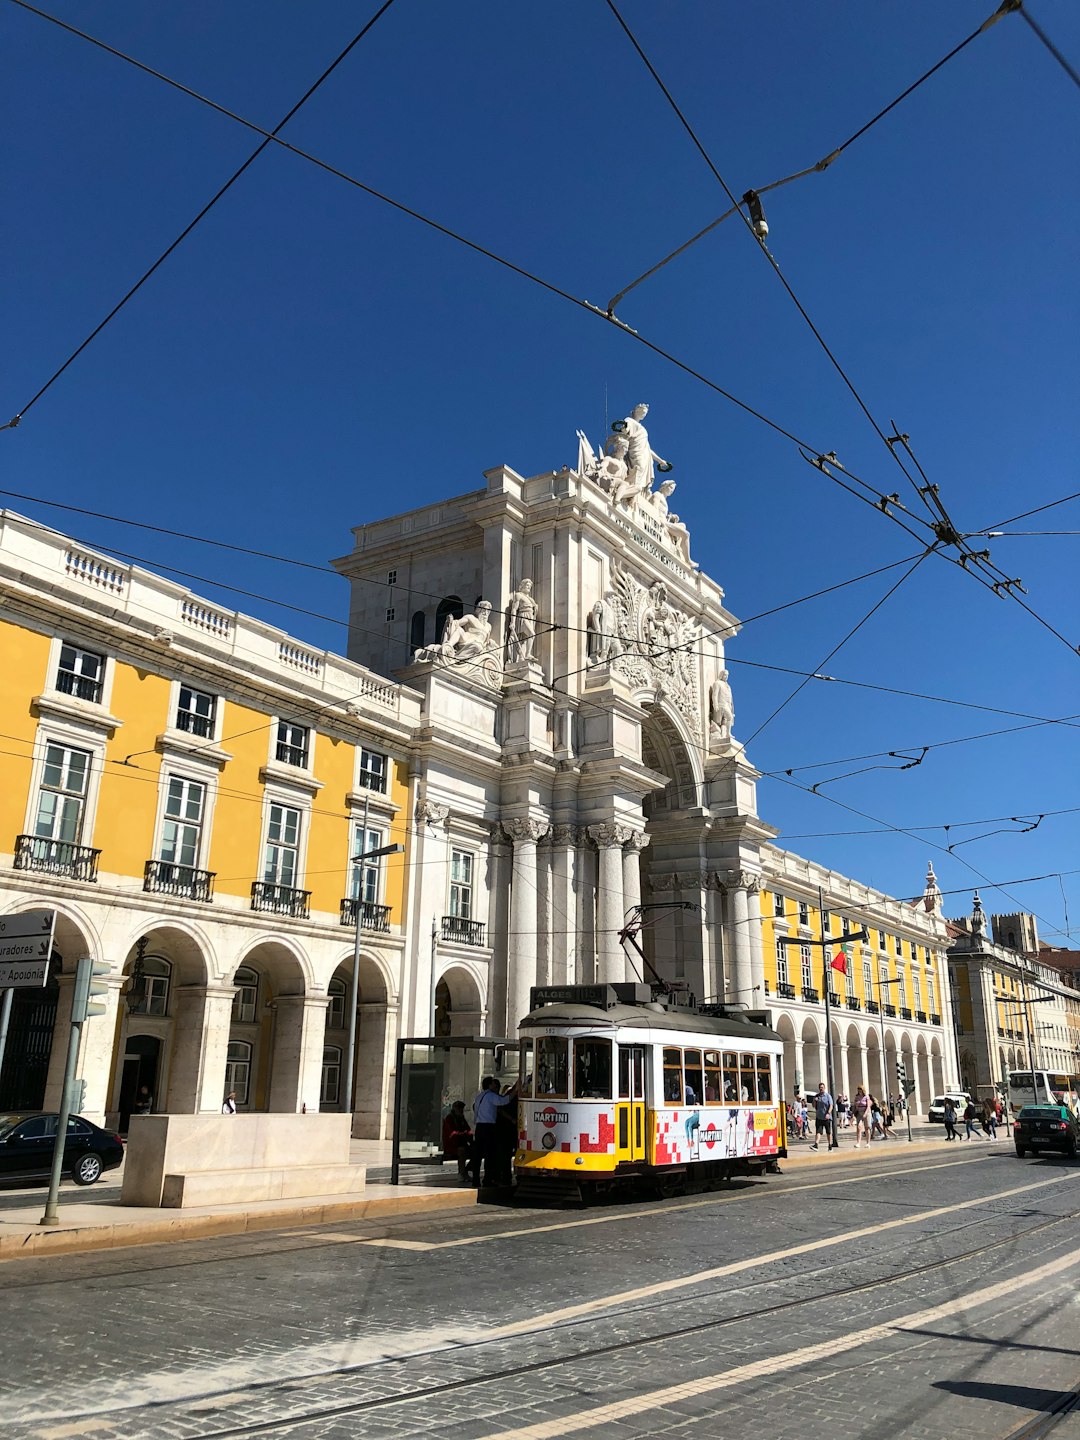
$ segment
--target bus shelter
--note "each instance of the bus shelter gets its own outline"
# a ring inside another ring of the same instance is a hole
[[[443,1164],[442,1125],[454,1101],[463,1099],[467,1116],[472,1124],[472,1104],[484,1076],[494,1075],[502,1088],[518,1079],[519,1045],[518,1040],[448,1036],[403,1038],[398,1041],[395,1081],[391,1184],[398,1184],[401,1165],[439,1165]]]

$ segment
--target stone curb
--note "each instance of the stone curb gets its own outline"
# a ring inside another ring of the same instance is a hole
[[[47,1228],[29,1227],[10,1234],[0,1233],[0,1261],[144,1245],[253,1233],[285,1226],[315,1226],[353,1220],[374,1220],[403,1214],[460,1209],[476,1205],[477,1192],[471,1188],[435,1194],[405,1193],[394,1197],[334,1199],[288,1205],[257,1211],[234,1211],[189,1215],[153,1210],[152,1217]]]
[[[945,1143],[944,1139],[907,1141],[905,1136],[899,1136],[896,1144],[889,1145],[885,1142],[874,1142],[869,1149],[860,1148],[857,1153],[852,1146],[840,1146],[837,1151],[822,1150],[810,1152],[803,1148],[789,1153],[786,1159],[781,1160],[781,1167],[786,1171],[793,1168],[808,1167],[821,1162],[832,1163],[842,1159],[849,1159],[855,1162],[861,1161],[864,1154],[880,1158],[884,1156],[895,1156],[899,1158],[916,1153],[936,1152],[940,1153]],[[992,1154],[993,1142],[984,1142]]]

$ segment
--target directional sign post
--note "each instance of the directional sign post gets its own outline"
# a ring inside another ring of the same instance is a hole
[[[46,984],[55,924],[55,910],[34,910],[19,914],[0,916],[0,989],[5,990],[0,1010],[0,1074],[3,1066],[15,988],[41,988]]]
[[[0,988],[41,988],[46,984],[55,926],[55,910],[35,910],[13,915],[0,916]]]

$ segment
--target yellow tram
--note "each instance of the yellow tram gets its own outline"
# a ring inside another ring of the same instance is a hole
[[[663,1194],[689,1183],[718,1181],[734,1174],[760,1173],[786,1151],[781,1067],[783,1039],[760,1020],[741,1013],[680,1003],[672,995],[656,1000],[649,985],[539,987],[533,991],[533,1009],[520,1023],[519,1131],[515,1167],[518,1188],[533,1195],[599,1192],[618,1182],[648,1178]]]

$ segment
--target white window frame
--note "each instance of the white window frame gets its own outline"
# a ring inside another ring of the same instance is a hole
[[[324,1045],[320,1079],[320,1108],[337,1106],[340,1102],[343,1061],[342,1048],[335,1045]]]
[[[42,786],[48,745],[52,744],[89,753],[91,757],[82,820],[80,846],[92,847],[100,790],[101,778],[104,766],[106,741],[100,732],[82,730],[76,721],[62,722],[51,718],[40,725],[34,739],[33,763],[27,796],[23,833],[33,834],[36,820],[38,796]]]
[[[775,945],[776,957],[777,984],[789,984],[789,969],[786,951],[787,947],[778,941]]]
[[[88,748],[50,739],[45,741],[45,752],[42,759],[40,780],[34,797],[32,826],[27,833],[38,839],[82,846],[87,817],[87,804],[94,761],[93,751]],[[77,799],[79,804],[78,819],[75,836],[68,841],[58,834],[44,835],[38,834],[37,825],[41,810],[42,797],[47,794],[60,796],[60,801],[53,817],[63,812],[65,800]],[[76,754],[86,757],[83,791],[79,794],[61,785],[49,786],[46,782],[50,748],[63,752],[65,758],[62,763],[61,775],[67,773],[70,768],[67,757]]]
[[[864,959],[862,963],[863,987],[866,1000],[870,1001],[874,999],[872,961]]]
[[[237,1106],[247,1105],[249,1101],[251,1075],[253,1060],[253,1046],[252,1042],[229,1040],[227,1047],[227,1054],[225,1070],[225,1094],[235,1090]]]
[[[927,1010],[928,1014],[936,1014],[934,977],[928,974],[927,978]]]
[[[311,807],[298,803],[297,796],[269,791],[265,793],[258,876],[259,881],[264,884],[272,884],[299,891],[304,888],[303,879],[306,872],[306,852]],[[293,849],[296,854],[296,873],[290,883],[279,878],[269,879],[267,875],[267,863],[270,844],[270,827],[275,807],[294,812],[298,815],[298,834],[295,846],[282,846],[281,849]]]
[[[389,795],[391,758],[387,753],[364,746],[357,746],[356,789],[379,795]],[[373,769],[364,765],[365,757],[380,760],[382,769]],[[381,784],[369,784],[368,777],[377,776],[380,780]]]
[[[170,728],[190,737],[195,741],[202,741],[207,744],[216,743],[220,733],[224,703],[220,693],[201,689],[193,682],[186,679],[174,681],[174,692],[171,697]],[[208,733],[202,734],[198,728],[188,728],[180,723],[181,710],[203,719],[198,710],[192,710],[190,706],[182,706],[183,690],[189,691],[191,695],[207,699],[211,702],[212,708]]]
[[[259,972],[252,967],[241,965],[233,976],[233,983],[236,989],[231,1008],[231,1025],[252,1025],[258,1023],[259,997],[261,978]],[[245,998],[250,991],[250,999]],[[245,1012],[250,1012],[246,1019]]]
[[[158,862],[196,869],[204,869],[203,861],[206,844],[206,829],[210,792],[208,781],[202,776],[191,776],[170,768],[162,772],[161,781],[162,788],[161,811],[156,852]],[[183,787],[186,795],[188,787],[197,786],[202,790],[200,815],[197,821],[169,814],[170,792],[174,781]],[[164,854],[166,829],[170,825],[175,825],[178,831],[193,828],[197,831],[194,860],[190,862],[179,858],[169,858]]]
[[[311,771],[314,752],[312,728],[299,722],[279,717],[274,731],[272,759],[277,763],[303,771]],[[292,757],[288,752],[299,752],[303,758],[298,760]],[[297,736],[301,736],[301,743],[297,744]]]
[[[805,927],[809,926],[809,918],[810,908],[808,902],[800,900],[798,903],[798,924]]]
[[[456,919],[472,922],[476,920],[475,907],[477,886],[476,881],[476,852],[463,846],[451,845],[449,861],[447,867],[447,915]],[[459,858],[468,860],[468,876],[467,880],[455,879],[455,866]],[[465,913],[455,908],[455,894],[468,896]]]
[[[784,895],[780,892],[774,892],[773,901],[773,914],[774,918],[786,918],[785,901]]]
[[[336,1031],[347,1029],[348,1015],[347,1008],[349,989],[348,982],[334,976],[328,984],[328,993],[329,999],[327,1008],[326,1029]]]
[[[166,1018],[169,1012],[168,1008],[171,989],[172,963],[159,955],[151,955],[143,958],[143,974],[144,980],[142,1001],[128,1013],[140,1018]]]
[[[802,990],[815,989],[814,978],[813,951],[809,945],[800,945],[800,977]]]
[[[52,677],[52,689],[58,694],[87,703],[99,705],[104,703],[106,674],[108,667],[108,657],[103,653],[77,641],[61,638]],[[83,659],[92,659],[100,664],[96,677],[88,677],[83,671],[79,663]],[[73,650],[76,661],[76,669],[61,671],[61,661],[64,650]],[[92,697],[78,694],[78,682],[87,680],[98,688],[98,693]],[[60,683],[61,672],[73,676],[73,689],[64,689]]]
[[[384,890],[384,869],[382,856],[359,865],[352,862],[352,857],[371,849],[379,848],[387,844],[386,829],[368,824],[366,834],[362,819],[354,818],[350,827],[348,898],[370,904],[381,904]]]

